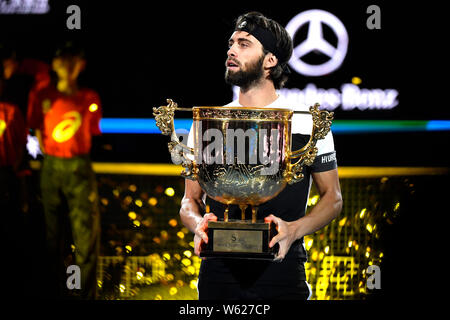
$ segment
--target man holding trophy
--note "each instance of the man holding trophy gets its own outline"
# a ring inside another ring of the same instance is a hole
[[[292,54],[292,39],[280,24],[256,12],[250,12],[239,17],[236,22],[235,29],[229,40],[225,78],[226,82],[240,88],[239,98],[225,107],[193,107],[194,123],[190,133],[187,146],[182,145],[174,135],[173,125],[163,134],[172,134],[172,142],[168,145],[173,155],[181,155],[188,150],[197,155],[195,161],[184,158],[185,194],[181,204],[180,217],[185,226],[194,233],[195,253],[202,257],[198,285],[199,300],[212,299],[309,299],[311,291],[306,279],[304,264],[308,259],[302,238],[324,227],[337,217],[343,207],[333,140],[330,130],[332,114],[318,109],[318,105],[310,108],[310,112],[296,110],[294,115],[293,108],[275,91],[284,85],[290,72],[287,64]],[[247,136],[246,151],[256,149],[269,151],[270,162],[247,164],[230,152],[228,137],[231,129],[244,130],[248,133],[259,132]],[[211,149],[206,152],[197,151],[203,146],[208,131],[223,133],[224,148],[215,151],[216,159],[238,160],[233,163],[211,163],[208,159]],[[312,180],[319,192],[320,200],[307,216],[305,213]],[[160,114],[176,110],[176,105],[172,101],[164,110],[155,110],[155,116],[162,129]],[[277,172],[262,174],[263,169],[276,163]],[[268,130],[276,134],[268,137],[264,133]],[[251,214],[252,220],[246,220]],[[278,147],[274,152],[272,146]]]

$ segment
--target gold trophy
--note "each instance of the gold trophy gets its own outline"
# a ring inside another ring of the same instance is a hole
[[[275,227],[271,224],[257,219],[257,211],[259,205],[275,197],[285,188],[286,184],[292,184],[303,180],[303,167],[312,165],[317,153],[316,141],[324,138],[329,132],[334,113],[319,109],[319,103],[309,108],[309,112],[298,112],[312,115],[312,132],[309,142],[299,150],[291,151],[291,122],[294,110],[279,108],[209,107],[179,108],[173,100],[167,99],[168,105],[153,109],[156,123],[163,134],[172,136],[168,145],[172,158],[182,165],[184,169],[180,174],[185,178],[198,181],[201,187],[209,197],[226,205],[223,221],[208,221],[208,244],[200,252],[200,257],[224,257],[274,260],[276,247],[269,248],[269,242],[276,233]],[[192,148],[180,142],[176,134],[174,124],[174,115],[176,110],[193,112],[193,133],[194,147]],[[229,205],[238,205],[241,212],[240,219],[229,219]],[[251,209],[251,219],[247,219],[246,210],[249,205]]]

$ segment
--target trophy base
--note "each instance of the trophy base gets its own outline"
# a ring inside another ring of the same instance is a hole
[[[224,258],[245,259],[268,260],[273,260],[278,250],[278,244],[269,249],[269,243],[273,236],[277,233],[274,224],[261,221],[253,222],[250,220],[232,220],[228,221],[208,221],[208,236],[209,240],[200,253],[200,257],[211,258]]]

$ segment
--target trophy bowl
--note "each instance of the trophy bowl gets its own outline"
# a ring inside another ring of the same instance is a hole
[[[226,205],[223,221],[209,221],[208,226],[209,242],[205,250],[200,253],[204,257],[228,257],[254,259],[273,259],[276,253],[267,246],[276,231],[273,226],[263,221],[257,221],[257,210],[259,205],[274,198],[289,184],[295,183],[303,179],[303,166],[312,164],[317,154],[316,141],[324,138],[330,129],[333,113],[319,109],[319,104],[311,106],[309,112],[300,112],[311,114],[313,125],[311,136],[307,144],[299,150],[291,151],[291,122],[294,111],[286,108],[209,107],[179,108],[173,100],[167,99],[168,105],[153,109],[157,125],[163,134],[170,135],[169,150],[174,161],[181,164],[184,169],[181,174],[185,178],[197,181],[206,194],[211,198]],[[174,123],[174,114],[176,110],[191,110],[193,114],[193,148],[180,142],[175,132]],[[229,205],[238,205],[241,210],[241,220],[232,220],[228,218]],[[246,219],[245,213],[247,206],[251,206],[252,216],[250,221]]]
[[[249,205],[256,206],[271,199],[281,192],[287,183],[283,175],[287,172],[290,149],[291,124],[292,112],[288,109],[268,109],[211,107],[193,107],[194,150],[195,160],[198,165],[197,180],[202,188],[211,198],[224,204]]]

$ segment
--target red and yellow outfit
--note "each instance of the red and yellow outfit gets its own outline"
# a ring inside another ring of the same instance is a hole
[[[28,111],[28,124],[31,128],[40,129],[42,132],[45,153],[52,156],[64,158],[71,158],[76,156],[89,154],[91,147],[91,141],[92,135],[100,135],[99,122],[101,118],[101,108],[99,96],[93,90],[87,89],[82,89],[73,95],[69,96],[62,94],[50,86],[36,93],[35,102]]]
[[[99,246],[100,227],[98,203],[98,195],[95,175],[93,171],[89,156],[92,136],[100,134],[99,123],[101,116],[101,106],[98,94],[91,89],[81,89],[72,95],[65,95],[52,87],[48,87],[36,93],[28,112],[28,124],[32,128],[41,130],[44,149],[44,159],[41,172],[41,190],[46,222],[47,242],[50,255],[56,259],[53,264],[55,274],[61,274],[60,278],[55,280],[55,287],[58,291],[56,295],[61,295],[67,290],[66,283],[67,276],[58,267],[61,263],[61,257],[58,251],[62,231],[60,205],[66,202],[69,210],[68,217],[71,224],[73,242],[75,249],[75,264],[80,267],[81,275],[81,298],[94,298],[96,289],[96,269]]]

